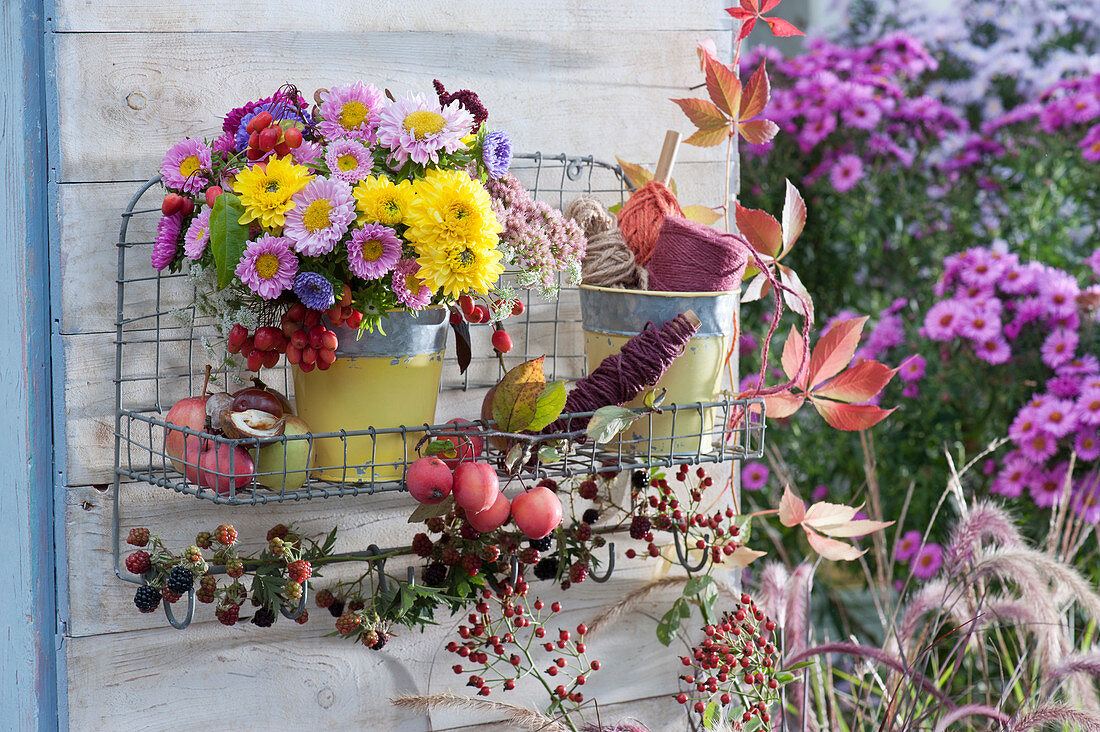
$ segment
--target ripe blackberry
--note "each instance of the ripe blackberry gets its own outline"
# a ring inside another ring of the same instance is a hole
[[[302,614],[297,618],[295,618],[295,622],[300,625],[303,625],[307,623],[309,619],[308,611],[303,610]]]
[[[441,560],[444,565],[451,566],[457,565],[462,559],[460,552],[457,549],[450,547],[442,552]]]
[[[593,508],[590,508],[585,510],[582,516],[582,522],[589,524],[594,524],[599,521],[600,515],[599,511]]]
[[[344,601],[340,599],[337,599],[327,608],[333,617],[340,617],[344,611],[345,605]]]
[[[191,590],[194,585],[194,575],[190,568],[182,566],[176,566],[171,570],[165,587],[172,592],[181,595]]]
[[[312,576],[312,568],[310,562],[303,560],[297,560],[287,565],[287,573],[289,578],[293,581],[300,584],[303,583]]]
[[[203,549],[209,549],[212,545],[213,537],[211,533],[203,531],[198,533],[195,538],[195,545]]]
[[[527,547],[520,551],[519,556],[519,561],[524,564],[529,565],[537,564],[540,559],[540,552],[536,549],[532,547]]]
[[[215,612],[216,617],[221,624],[228,626],[232,626],[236,624],[239,618],[240,605],[231,604],[224,607],[219,607]]]
[[[598,486],[596,482],[592,480],[585,480],[578,485],[578,492],[580,497],[586,500],[593,500],[597,498],[598,494]]]
[[[315,601],[317,606],[323,609],[330,607],[335,601],[335,597],[329,589],[322,589],[315,594]]]
[[[529,538],[528,543],[530,547],[535,549],[540,552],[546,552],[552,547],[552,541],[549,536],[537,540]]]
[[[142,547],[147,545],[150,537],[150,533],[148,529],[144,528],[135,528],[130,530],[127,540],[127,543],[135,546]]]
[[[430,587],[441,587],[445,584],[448,570],[446,565],[439,562],[433,562],[424,569],[422,576],[424,584]]]
[[[577,539],[582,542],[589,541],[592,537],[592,527],[587,523],[581,523],[576,530]]]
[[[378,632],[376,642],[370,646],[371,650],[377,651],[382,649],[386,644],[388,637],[387,633],[383,632]]]
[[[154,587],[147,585],[143,585],[135,592],[134,603],[141,613],[149,613],[155,611],[159,605],[161,599],[160,594]]]
[[[576,561],[570,568],[569,576],[570,580],[573,584],[578,584],[587,579],[589,572],[589,568],[588,564],[582,561]]]
[[[637,490],[641,490],[645,488],[648,482],[647,474],[641,470],[634,470],[631,476],[632,487]]]
[[[470,576],[476,576],[481,567],[482,559],[475,554],[467,554],[462,559],[462,566]]]
[[[149,571],[151,567],[150,555],[146,552],[142,550],[132,552],[126,559],[125,564],[127,570],[136,575],[142,575]]]
[[[266,535],[266,540],[270,542],[272,539],[277,538],[281,539],[286,537],[289,532],[288,527],[282,524],[278,524],[269,529]]]
[[[631,524],[629,532],[630,536],[637,540],[642,540],[650,531],[652,527],[649,518],[644,515],[638,515],[633,518]]]
[[[500,549],[497,546],[487,545],[481,549],[481,556],[484,561],[490,563],[495,562],[500,557],[501,553]]]
[[[541,580],[551,580],[556,579],[558,562],[556,558],[552,557],[547,557],[542,559],[535,565],[534,572],[535,576]]]
[[[244,572],[244,568],[243,561],[238,558],[234,558],[227,561],[225,566],[227,575],[232,578],[238,578],[242,576]]]
[[[414,553],[420,557],[427,557],[431,556],[433,548],[433,544],[429,537],[424,533],[419,533],[414,536],[411,546]]]
[[[217,527],[214,533],[214,538],[221,544],[226,547],[231,546],[237,541],[238,533],[232,525],[222,524]]]
[[[340,615],[336,622],[335,626],[338,632],[342,635],[346,635],[358,629],[362,622],[361,618],[349,611]]]
[[[273,611],[266,607],[262,607],[257,610],[252,619],[251,623],[260,627],[270,627],[276,622],[276,615]]]

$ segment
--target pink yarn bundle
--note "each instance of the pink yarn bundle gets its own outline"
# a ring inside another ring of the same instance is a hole
[[[717,292],[737,290],[746,270],[750,245],[742,237],[718,231],[709,226],[683,218],[666,216],[660,229],[652,255],[647,266],[649,274],[649,290],[672,292]]]

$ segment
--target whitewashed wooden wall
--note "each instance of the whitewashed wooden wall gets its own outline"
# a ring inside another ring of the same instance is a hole
[[[332,629],[326,612],[316,610],[305,628],[284,621],[273,630],[220,626],[208,606],[200,606],[192,627],[182,633],[166,626],[162,614],[139,615],[131,603],[133,586],[116,580],[111,569],[109,485],[113,478],[115,270],[118,215],[140,182],[156,173],[163,150],[181,137],[211,135],[226,110],[291,80],[304,91],[360,78],[397,90],[430,90],[431,79],[478,90],[495,126],[511,131],[519,151],[567,152],[653,163],[667,127],[689,132],[686,121],[668,98],[688,95],[687,87],[700,81],[694,43],[708,35],[728,47],[731,23],[717,0],[528,0],[375,0],[371,2],[158,2],[151,0],[56,0],[52,31],[59,113],[52,139],[60,145],[58,200],[62,337],[65,374],[64,490],[68,609],[66,647],[70,730],[160,729],[215,722],[246,730],[305,725],[334,730],[412,730],[452,728],[486,722],[466,715],[433,714],[431,719],[398,711],[385,701],[395,692],[436,692],[452,685],[451,661],[439,648],[452,626],[397,637],[379,654],[322,635]],[[190,543],[196,531],[232,521],[245,537],[261,536],[272,523],[294,521],[318,531],[339,523],[342,549],[405,544],[412,536],[404,521],[412,502],[405,496],[317,501],[304,505],[225,508],[144,485],[126,485],[122,493],[124,527],[147,525],[178,545]],[[602,719],[630,714],[648,719],[655,730],[684,728],[681,712],[666,696],[675,686],[674,654],[654,641],[652,615],[669,601],[659,596],[589,645],[605,665],[588,689],[603,702]],[[714,150],[682,149],[677,176],[684,202],[720,205],[723,170]],[[571,620],[590,622],[611,599],[645,581],[651,568],[624,563],[610,585],[585,584],[565,594]],[[446,396],[439,413],[462,413],[465,402]]]

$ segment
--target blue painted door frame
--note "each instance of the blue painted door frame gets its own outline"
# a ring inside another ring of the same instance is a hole
[[[50,347],[59,328],[51,316],[51,232],[56,228],[53,222],[47,122],[47,94],[54,93],[47,56],[47,20],[42,0],[4,0],[0,5],[0,294],[0,320],[5,326],[0,338],[0,423],[5,427],[0,446],[0,554],[4,564],[0,576],[0,729],[36,732],[64,728],[58,702],[63,659],[58,629],[55,533],[55,497],[60,495],[54,456],[54,365]]]

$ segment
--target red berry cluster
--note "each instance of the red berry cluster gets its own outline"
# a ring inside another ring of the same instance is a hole
[[[780,682],[777,678],[778,651],[771,638],[776,626],[755,604],[749,594],[741,594],[741,603],[734,612],[726,614],[720,623],[704,627],[705,637],[700,645],[692,649],[692,655],[680,658],[683,664],[691,667],[691,672],[680,677],[692,689],[675,697],[682,704],[692,703],[694,711],[703,714],[709,701],[717,701],[727,707],[734,704],[741,710],[741,721],[745,724],[757,716],[764,730],[769,729],[771,706],[777,702]]]
[[[229,331],[226,348],[228,353],[245,355],[247,369],[256,373],[262,368],[271,368],[277,365],[281,354],[288,350],[289,341],[280,329],[269,326],[259,327],[253,335],[242,324],[235,324]]]
[[[297,303],[289,309],[282,319],[282,332],[289,337],[289,344],[286,349],[287,361],[307,373],[316,368],[323,371],[329,369],[336,359],[336,349],[339,344],[337,334],[324,326],[321,322],[322,312],[308,309],[302,303]]]
[[[485,589],[465,624],[458,627],[459,641],[451,641],[445,648],[475,666],[458,663],[451,668],[457,676],[470,673],[467,685],[476,688],[479,695],[489,696],[493,689],[512,690],[521,677],[535,675],[551,696],[550,712],[575,710],[585,699],[579,688],[585,684],[590,673],[600,668],[599,661],[587,659],[584,639],[588,628],[581,623],[574,632],[559,628],[556,639],[549,638],[546,623],[563,609],[558,601],[548,605],[541,600],[528,601],[528,584],[521,577],[514,587],[507,583],[502,584],[496,593]],[[550,665],[541,671],[533,655],[538,648],[551,655]],[[565,680],[554,688],[553,682]]]
[[[289,154],[291,150],[300,146],[303,140],[302,132],[297,123],[283,121],[275,125],[272,115],[267,110],[258,114],[247,123],[246,130],[250,135],[246,155],[249,160],[255,161],[260,159],[272,152],[281,157]]]

